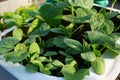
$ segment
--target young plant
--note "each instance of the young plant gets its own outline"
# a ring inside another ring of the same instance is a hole
[[[117,39],[120,37],[120,33],[116,31],[120,29],[119,28],[115,26],[113,21],[110,19],[114,17],[119,13],[117,12],[107,12],[106,10],[102,9],[98,11],[92,6],[93,2],[93,0],[52,0],[52,2],[48,1],[41,5],[40,9],[38,11],[40,12],[38,12],[32,8],[30,10],[31,16],[25,16],[26,12],[21,14],[21,10],[16,12],[22,15],[24,20],[31,18],[30,22],[26,22],[22,27],[18,27],[13,30],[13,34],[10,38],[9,36],[2,39],[0,43],[0,55],[2,55],[5,57],[6,61],[13,61],[11,62],[16,63],[18,62],[26,66],[26,70],[30,72],[34,72],[39,71],[46,74],[62,77],[64,76],[65,80],[76,80],[80,79],[81,80],[83,79],[85,75],[89,75],[89,68],[92,67],[95,73],[100,75],[104,73],[105,69],[105,64],[104,60],[102,56],[113,58],[119,54],[120,49],[120,45],[116,44]],[[23,11],[24,12],[24,8]]]

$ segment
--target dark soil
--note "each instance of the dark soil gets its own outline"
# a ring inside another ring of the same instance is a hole
[[[120,73],[117,78],[114,80],[120,80]]]

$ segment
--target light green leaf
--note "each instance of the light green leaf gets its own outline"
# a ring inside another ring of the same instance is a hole
[[[16,45],[19,41],[19,40],[13,37],[6,37],[8,38],[3,38],[1,42],[0,40],[0,53],[4,54],[5,53],[12,50],[13,48],[14,50],[15,43]]]
[[[57,53],[53,51],[46,51],[48,52],[44,53],[44,56],[50,56],[57,55]]]
[[[22,38],[23,34],[23,32],[21,28],[15,28],[13,31],[13,37],[17,38],[18,40],[19,38],[19,42]]]
[[[18,43],[15,47],[14,50],[15,52],[20,51],[27,51],[27,49],[26,45],[22,43]]]
[[[91,9],[81,8],[77,8],[75,12],[77,17],[83,17],[89,15],[95,15],[97,13],[95,11]]]
[[[27,71],[32,73],[37,72],[38,68],[36,65],[32,64],[28,64],[27,63],[26,68]]]
[[[58,60],[54,60],[53,62],[52,60],[52,64],[57,67],[63,67],[65,65],[63,63]]]
[[[30,36],[36,36],[34,37],[39,36],[46,36],[50,31],[50,26],[48,24],[44,23],[40,25],[37,29],[30,33]]]
[[[29,49],[29,53],[40,53],[40,49],[39,45],[35,42],[31,44]]]
[[[74,65],[68,64],[64,66],[61,71],[63,73],[65,80],[78,80],[78,79],[82,80],[84,77],[84,76],[89,74],[89,70],[87,69],[81,69],[76,72],[76,70],[74,66],[75,64]]]
[[[82,46],[80,42],[76,40],[72,39],[65,38],[64,41],[65,44],[70,47],[81,52],[82,50]]]
[[[89,21],[91,17],[91,15],[89,15],[82,17],[78,17],[71,15],[63,15],[62,18],[63,20],[68,21],[74,23],[84,23],[89,22]]]
[[[83,52],[85,53],[81,53],[82,58],[87,61],[90,61],[91,62],[96,60],[96,56],[95,53],[91,52]]]
[[[42,62],[49,62],[49,61],[46,57],[42,56],[37,59],[40,60]]]
[[[105,69],[105,63],[103,59],[99,57],[98,56],[94,62],[92,62],[91,61],[92,67],[97,74],[102,75],[104,73]]]
[[[7,62],[8,61],[13,61],[11,62],[15,63],[19,62],[27,58],[28,56],[28,54],[24,51],[19,51],[15,52],[11,52],[7,54],[4,56]]]
[[[93,4],[93,0],[68,0],[71,5],[75,6],[79,6],[85,8],[90,8],[88,9],[92,8]]]
[[[32,32],[38,25],[38,19],[35,19],[31,24],[28,30],[28,34]]]

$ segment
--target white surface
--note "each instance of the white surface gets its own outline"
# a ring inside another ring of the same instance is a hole
[[[28,5],[32,4],[32,1],[30,0],[4,0],[6,1],[1,1],[0,4],[0,13],[4,14],[2,13],[7,12],[13,11],[12,12],[16,10],[18,8],[22,6]]]

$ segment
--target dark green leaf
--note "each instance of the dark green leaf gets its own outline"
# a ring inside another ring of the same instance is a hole
[[[105,34],[99,31],[90,31],[86,32],[88,33],[88,38],[89,38],[91,43],[96,44],[100,44],[100,45],[104,44],[108,44],[107,43],[113,46],[115,45],[115,42],[113,38],[108,35]]]
[[[110,19],[114,17],[120,13],[116,11],[114,11],[112,12],[107,13],[107,18]]]
[[[57,55],[57,53],[53,51],[46,51],[48,52],[44,53],[44,56],[50,56]]]
[[[67,47],[64,42],[64,39],[67,37],[63,36],[58,36],[54,38],[53,43],[55,46],[62,48],[66,48]]]
[[[54,46],[53,42],[54,38],[48,38],[50,39],[46,40],[45,45],[45,47],[53,47]]]
[[[61,21],[62,15],[62,13],[63,7],[61,6],[60,5],[64,5],[66,4],[62,3],[59,5],[60,4],[58,3],[53,4],[51,3],[44,3],[40,8],[39,13],[40,11],[41,15],[46,22],[47,24],[55,26],[55,25],[59,25]]]
[[[76,50],[81,51],[82,51],[82,46],[80,42],[76,40],[72,39],[65,38],[64,41],[65,44],[70,47]]]
[[[50,26],[48,24],[44,23],[40,25],[37,29],[32,32],[31,32],[30,36],[46,36],[50,31]]]
[[[27,64],[26,66],[26,70],[29,72],[34,73],[32,72],[37,72],[38,68],[36,65],[32,64]]]

